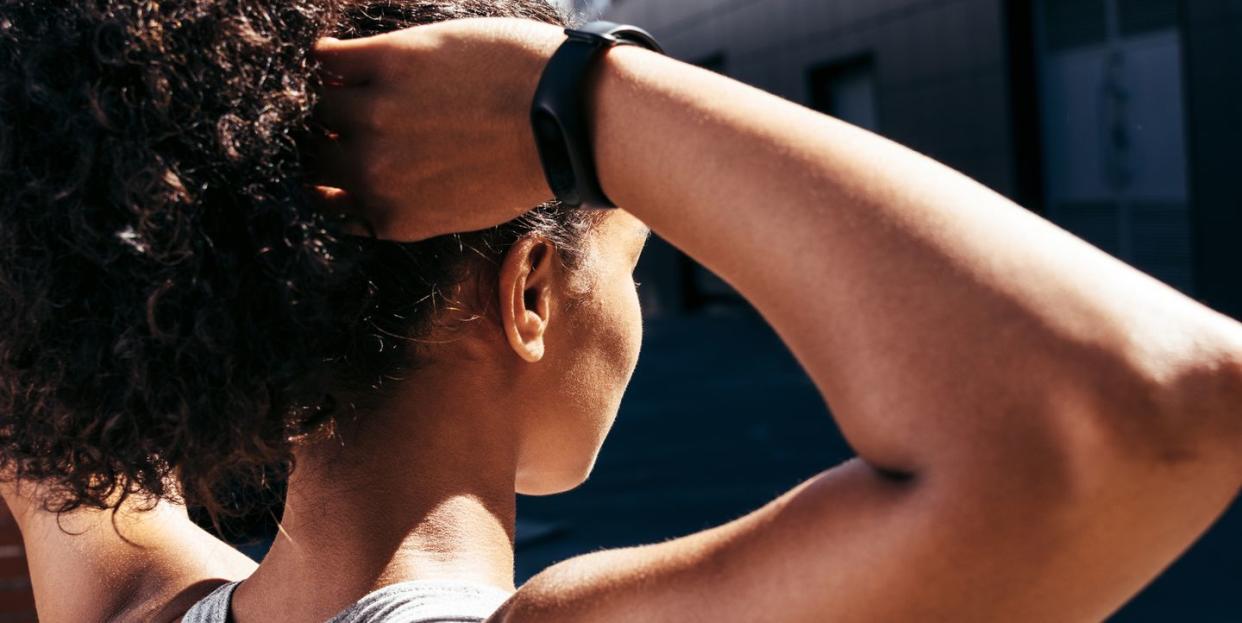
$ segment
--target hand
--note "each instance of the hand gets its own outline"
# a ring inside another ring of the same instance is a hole
[[[553,198],[540,164],[529,119],[530,106],[544,65],[566,36],[560,27],[531,20],[508,18],[469,18],[421,26],[368,38],[348,40],[321,39],[313,51],[324,67],[326,88],[314,115],[335,136],[318,139],[312,145],[313,179],[322,197],[333,205],[346,204],[348,210],[366,219],[381,238],[414,241],[444,234],[477,230],[501,224]]]

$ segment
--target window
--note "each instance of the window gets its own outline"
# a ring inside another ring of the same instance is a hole
[[[1121,35],[1126,36],[1169,30],[1177,27],[1178,17],[1177,0],[1118,0],[1119,28]]]
[[[1105,0],[1045,0],[1044,4],[1045,18],[1047,26],[1044,31],[1046,48],[1050,51],[1057,52],[1080,47],[1103,43],[1108,35],[1108,24]]]
[[[876,80],[873,60],[868,56],[841,62],[830,63],[813,68],[809,73],[811,106],[815,109],[852,124],[873,131],[879,131],[876,97]]]
[[[1190,293],[1193,285],[1193,244],[1188,196],[1180,45],[1177,0],[1042,0],[1034,4],[1037,36],[1045,204],[1047,218],[1104,250],[1179,289]]]

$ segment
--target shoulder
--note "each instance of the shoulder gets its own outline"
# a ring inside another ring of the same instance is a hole
[[[249,576],[256,563],[193,524],[179,509],[156,509],[140,514],[119,514],[115,519],[109,511],[79,513],[56,524],[54,515],[41,516],[39,528],[26,536],[30,569],[41,621],[150,621],[160,623],[179,621],[194,604],[224,584]],[[70,531],[59,529],[64,524]]]
[[[134,573],[133,580],[135,591],[110,620],[121,621],[148,621],[164,623],[215,621],[214,612],[222,607],[226,616],[233,588],[255,570],[255,563],[227,544],[206,533],[189,535],[160,552],[154,552],[144,561],[145,568]],[[189,616],[197,606],[199,610],[197,618]]]
[[[897,587],[885,578],[900,573],[893,567],[910,568],[901,552],[883,551],[884,536],[910,529],[917,517],[894,512],[917,491],[905,482],[894,481],[856,459],[814,477],[761,508],[732,522],[684,537],[650,545],[591,553],[554,565],[525,583],[488,623],[549,623],[590,621],[594,623],[781,620],[789,622],[822,621],[827,610],[844,611],[849,605],[872,599],[874,591]]]
[[[650,545],[601,551],[579,556],[551,566],[525,583],[487,623],[549,623],[587,621],[612,623],[622,621],[652,623],[660,621],[721,620],[762,620],[772,613],[748,612],[763,602],[754,598],[754,591],[764,591],[765,561],[780,555],[780,548],[767,547],[772,519],[782,511],[793,491],[772,503],[733,522],[676,539]]]
[[[198,581],[177,591],[148,600],[143,604],[135,604],[134,608],[115,617],[115,620],[142,620],[166,623],[210,623],[227,621],[233,591],[239,582],[220,579]]]

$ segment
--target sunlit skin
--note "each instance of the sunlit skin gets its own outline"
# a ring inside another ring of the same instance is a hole
[[[533,240],[507,256],[494,292],[496,316],[439,333],[428,366],[403,381],[380,414],[342,432],[341,441],[302,448],[280,534],[270,555],[236,593],[233,616],[241,623],[325,618],[375,587],[402,580],[452,577],[512,588],[514,491],[548,493],[573,487],[587,475],[637,358],[641,324],[630,277],[646,226],[727,279],[765,316],[815,383],[859,458],[827,470],[742,519],[697,534],[643,547],[592,553],[557,564],[524,584],[491,622],[752,621],[1100,621],[1121,606],[1182,553],[1236,497],[1242,481],[1242,326],[1110,257],[959,173],[890,141],[713,73],[634,47],[607,53],[588,94],[602,188],[622,207],[599,231],[595,268],[573,275],[558,271]],[[548,57],[565,38],[560,28],[519,20],[481,19],[447,22],[360,40],[320,42],[316,52],[338,80],[317,114],[340,138],[318,146],[325,184],[347,191],[323,195],[332,208],[364,210],[383,237],[409,241],[501,223],[548,197],[528,127],[528,102]],[[119,596],[88,589],[46,621],[78,621],[154,601],[173,614],[166,581]],[[135,561],[111,572],[117,582],[152,577],[151,554],[127,549],[101,528],[73,551],[97,569],[110,560]],[[75,571],[51,571],[69,536],[29,545],[36,588],[72,581]],[[191,562],[177,576],[213,581],[246,577],[250,568]],[[171,513],[141,529],[173,534],[185,516]],[[25,527],[49,521],[10,492]]]
[[[259,568],[189,522],[183,509],[163,504],[152,514],[131,513],[113,532],[105,513],[77,512],[66,525],[82,536],[63,540],[51,517],[26,507],[31,492],[5,491],[28,535],[56,548],[32,557],[35,586],[42,621],[81,621],[83,603],[95,611],[145,612],[134,620],[171,620],[148,611],[181,611],[219,582],[191,583],[195,570],[215,578],[249,578],[233,597],[238,621],[305,621],[326,619],[358,596],[394,581],[409,579],[464,579],[513,590],[514,493],[551,494],[574,488],[588,477],[638,359],[642,335],[642,318],[632,274],[650,230],[625,210],[614,210],[588,236],[585,260],[572,270],[559,262],[552,244],[535,237],[524,238],[504,256],[496,281],[464,281],[419,353],[420,366],[392,389],[381,409],[340,430],[338,437],[301,448],[277,540]],[[151,563],[153,551],[168,572],[156,579],[145,603],[160,602],[160,606],[135,606],[136,581]],[[61,561],[82,556],[81,551],[96,551],[99,567],[65,566]]]
[[[541,262],[540,269],[527,274],[525,265],[535,250],[510,253],[502,266],[500,312],[507,343],[517,357],[497,378],[504,379],[498,393],[511,398],[513,420],[521,424],[515,434],[518,444],[516,484],[519,494],[549,494],[569,490],[585,480],[616,416],[625,389],[637,363],[642,337],[642,319],[633,273],[650,230],[631,214],[619,209],[604,220],[597,235],[591,237],[591,250],[585,265],[566,275],[555,263]],[[525,286],[524,295],[538,303],[532,310],[517,298]],[[524,392],[523,387],[541,387],[546,393]],[[443,363],[448,367],[455,366],[452,353]],[[542,249],[545,259],[550,251],[545,245]]]
[[[638,359],[643,323],[632,274],[649,230],[633,216],[621,210],[609,215],[591,236],[585,264],[572,272],[556,261],[551,246],[532,238],[524,239],[504,257],[496,286],[462,291],[462,312],[447,313],[423,357],[424,365],[402,381],[382,411],[341,432],[342,438],[299,451],[300,470],[292,481],[280,535],[259,570],[235,593],[235,608],[255,621],[326,619],[351,600],[392,580],[426,578],[475,580],[512,590],[514,493],[546,494],[569,490],[587,478]],[[284,590],[287,586],[313,587],[324,605],[316,609],[303,593]],[[496,305],[482,319],[461,321],[488,307],[478,296],[494,299]]]

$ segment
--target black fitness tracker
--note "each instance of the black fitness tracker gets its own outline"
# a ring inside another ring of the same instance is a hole
[[[531,120],[537,147],[549,186],[562,204],[573,207],[616,208],[602,190],[596,170],[589,134],[589,118],[585,109],[586,99],[584,91],[588,71],[599,56],[614,45],[638,45],[663,54],[662,48],[649,33],[637,27],[604,21],[593,21],[577,29],[565,28],[568,38],[550,58],[544,70],[535,94],[531,114]]]

